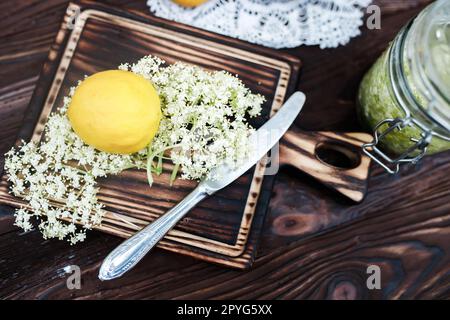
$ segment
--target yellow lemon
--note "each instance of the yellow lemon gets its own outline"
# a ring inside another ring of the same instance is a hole
[[[110,70],[97,73],[85,79],[76,89],[68,109],[68,118],[76,134],[86,143],[102,151],[112,153],[127,154],[139,151],[145,147],[151,142],[157,131],[161,117],[161,112],[159,96],[151,82],[140,76],[128,71],[116,70]]]
[[[172,0],[176,3],[183,6],[188,7],[194,7],[202,4],[209,0]]]

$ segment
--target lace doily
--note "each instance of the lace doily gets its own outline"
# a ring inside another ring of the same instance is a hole
[[[370,4],[372,0],[211,0],[193,9],[181,7],[170,0],[148,0],[147,4],[155,15],[218,33],[242,39],[251,42],[274,48],[289,48],[304,45],[318,45],[322,48],[336,47],[348,43],[351,38],[360,34],[360,28],[363,23],[364,8]]]

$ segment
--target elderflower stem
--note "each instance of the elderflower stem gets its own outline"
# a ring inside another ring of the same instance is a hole
[[[170,186],[172,186],[174,181],[175,181],[180,165],[180,164],[176,163],[171,174],[170,181]]]
[[[147,178],[149,186],[151,187],[153,183],[152,170],[152,164],[153,158],[151,158],[151,145],[149,145],[148,148],[148,154],[146,168],[147,174]]]

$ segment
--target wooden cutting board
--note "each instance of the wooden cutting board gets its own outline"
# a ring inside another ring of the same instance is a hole
[[[155,55],[170,63],[181,61],[213,70],[225,70],[237,75],[252,91],[263,94],[266,98],[262,116],[251,123],[257,128],[279,109],[284,100],[294,91],[301,64],[298,59],[285,54],[158,18],[113,9],[93,2],[84,1],[77,4],[70,3],[62,24],[42,71],[18,139],[39,141],[50,112],[61,105],[70,88],[86,75],[107,69],[114,69],[123,62],[134,62],[146,55]],[[270,199],[273,176],[264,176],[264,165],[258,164],[232,184],[215,195],[203,201],[159,243],[159,247],[208,261],[240,269],[249,268],[253,261],[266,210]],[[153,187],[149,189],[145,171],[129,170],[117,176],[113,176],[100,181],[99,199],[105,206],[106,216],[98,230],[123,237],[128,237],[175,205],[196,186],[196,182],[178,179],[170,188],[168,171],[155,179]],[[289,135],[281,145],[280,156],[281,162],[299,167],[358,202],[364,194],[369,160],[360,156],[350,171],[333,168],[329,171],[324,170],[321,160],[314,155],[314,142],[311,150],[300,148],[298,138],[315,141],[338,136],[325,134],[302,133],[297,130]],[[3,174],[0,184],[0,202],[16,207],[24,204],[21,200],[8,194],[8,182]],[[340,138],[345,143],[357,146],[371,138],[363,134],[350,134]]]

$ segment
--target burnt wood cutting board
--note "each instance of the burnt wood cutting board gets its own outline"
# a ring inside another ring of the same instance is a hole
[[[18,139],[39,141],[49,113],[61,105],[70,88],[86,75],[108,69],[114,69],[123,62],[134,62],[146,55],[155,55],[170,63],[182,61],[213,70],[225,70],[237,75],[252,91],[263,94],[266,98],[262,115],[252,123],[257,128],[280,108],[284,100],[294,91],[301,64],[297,58],[272,50],[249,44],[158,18],[122,11],[83,0],[78,4],[70,3],[62,24],[42,71]],[[159,243],[159,247],[198,258],[207,261],[241,269],[249,268],[253,261],[266,210],[269,203],[274,176],[264,176],[265,166],[259,163],[228,187],[202,202]],[[175,205],[196,186],[197,182],[178,179],[171,188],[168,183],[170,170],[155,179],[153,187],[149,189],[145,171],[128,170],[117,176],[112,176],[100,181],[99,199],[105,206],[106,216],[98,230],[123,237],[128,237]],[[291,130],[280,145],[280,162],[298,167],[357,202],[364,196],[369,163],[368,159],[354,152],[348,167],[329,166],[315,152],[318,146],[340,152],[342,148],[351,146],[355,147],[370,140],[370,136],[358,133],[342,135],[331,133],[308,133],[297,130]],[[8,184],[4,174],[0,183],[0,203],[16,206],[26,205],[20,200],[8,194]]]

